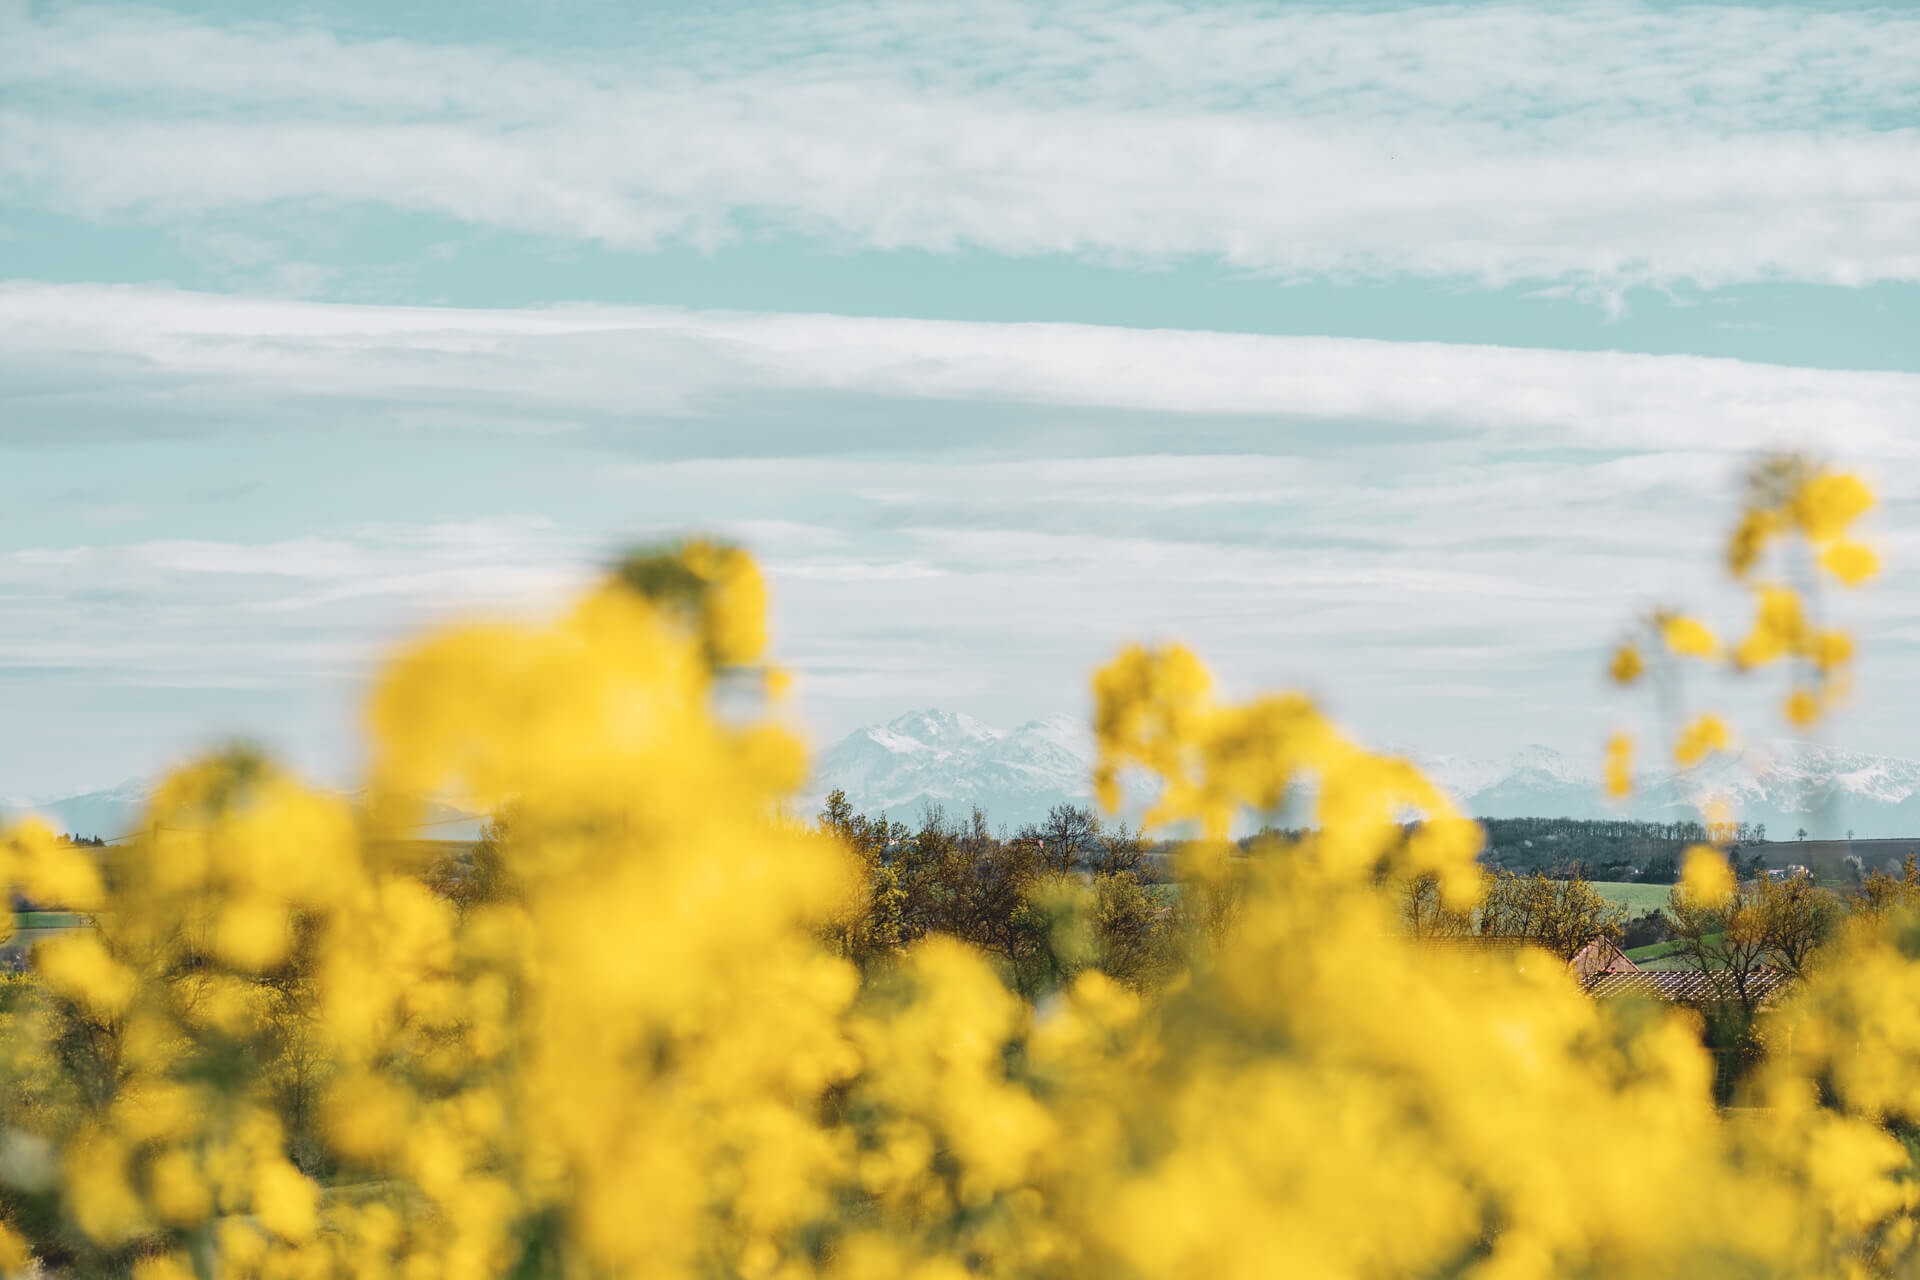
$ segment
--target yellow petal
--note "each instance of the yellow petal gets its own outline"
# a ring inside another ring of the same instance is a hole
[[[1661,624],[1662,638],[1668,649],[1676,655],[1706,658],[1712,658],[1718,651],[1718,642],[1710,630],[1696,619],[1682,615],[1674,615],[1663,620]]]
[[[1823,551],[1820,557],[1821,566],[1847,586],[1857,585],[1875,576],[1879,569],[1878,557],[1871,549],[1857,542],[1843,540],[1834,542]]]

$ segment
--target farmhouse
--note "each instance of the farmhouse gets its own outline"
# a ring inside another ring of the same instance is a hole
[[[1597,936],[1573,956],[1569,963],[1572,973],[1585,985],[1603,975],[1638,972],[1638,967],[1612,940]]]

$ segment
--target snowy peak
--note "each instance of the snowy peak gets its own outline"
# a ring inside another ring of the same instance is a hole
[[[1649,780],[1643,785],[1651,800],[1663,802],[1670,810],[1682,806],[1701,808],[1715,799],[1730,806],[1740,818],[1788,827],[1806,826],[1812,834],[1834,837],[1851,830],[1862,836],[1904,837],[1920,833],[1920,762],[1804,742],[1786,741],[1751,745],[1737,753],[1709,761],[1692,771]]]
[[[1087,726],[1070,716],[1055,715],[1019,726],[1003,739],[1010,753],[1034,765],[1052,765],[1065,770],[1090,773],[1096,754],[1095,740]]]
[[[999,740],[1001,734],[966,714],[927,709],[904,714],[882,726],[861,731],[893,749],[926,750],[937,752],[964,751]]]
[[[1532,773],[1562,782],[1581,781],[1585,777],[1562,753],[1541,745],[1534,744],[1523,748],[1514,754],[1508,765],[1508,774]]]
[[[1432,779],[1458,801],[1465,802],[1478,795],[1491,792],[1512,793],[1529,788],[1586,788],[1594,780],[1560,752],[1546,746],[1531,744],[1504,758],[1480,759],[1451,756],[1426,756],[1416,752],[1398,752],[1409,756]],[[1476,816],[1508,816],[1503,814],[1480,814]],[[1544,816],[1530,812],[1523,816]]]
[[[1475,817],[1559,816],[1570,817],[1626,816],[1655,821],[1700,817],[1716,804],[1725,806],[1736,819],[1791,831],[1803,825],[1816,835],[1839,837],[1850,829],[1863,836],[1903,837],[1920,833],[1920,761],[1843,750],[1805,741],[1758,742],[1733,753],[1713,757],[1693,769],[1651,770],[1636,777],[1634,793],[1624,809],[1607,801],[1595,771],[1581,769],[1550,748],[1530,747],[1516,754],[1503,768],[1491,771],[1449,764],[1435,770],[1436,776]]]
[[[834,788],[844,790],[856,810],[911,819],[930,804],[944,807],[959,816],[977,804],[993,822],[1015,826],[1041,819],[1054,804],[1090,802],[1094,751],[1091,733],[1072,717],[1053,715],[1003,732],[964,714],[930,710],[910,712],[881,725],[855,731],[823,753],[817,761],[810,801],[817,801]]]

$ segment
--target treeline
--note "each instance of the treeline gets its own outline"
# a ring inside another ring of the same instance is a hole
[[[1492,871],[1541,874],[1558,880],[1580,876],[1597,881],[1637,881],[1660,884],[1676,883],[1685,851],[1697,844],[1712,844],[1725,850],[1739,875],[1750,876],[1765,866],[1765,852],[1750,847],[1767,841],[1764,823],[1709,824],[1698,821],[1650,822],[1619,819],[1527,818],[1478,818],[1486,837],[1480,861]],[[1246,853],[1262,845],[1298,843],[1312,834],[1311,829],[1267,827],[1238,841]]]
[[[963,939],[991,957],[1014,989],[1031,998],[1052,990],[1083,968],[1096,968],[1129,985],[1143,987],[1172,971],[1177,959],[1182,904],[1170,887],[1158,884],[1148,842],[1134,827],[1104,821],[1086,807],[1057,804],[1043,823],[1026,825],[1009,835],[991,830],[986,813],[975,807],[963,820],[929,805],[914,824],[856,813],[842,791],[834,790],[818,817],[819,826],[846,845],[860,861],[864,881],[857,899],[834,927],[829,941],[865,970],[886,964],[919,939],[937,934]]]
[[[1565,876],[1577,869],[1593,880],[1637,880],[1653,883],[1673,883],[1678,878],[1680,861],[1688,846],[1705,843],[1717,844],[1737,856],[1742,846],[1766,841],[1765,823],[1709,824],[1697,821],[1649,822],[1618,819],[1515,818],[1480,820],[1488,839],[1481,859],[1491,868]]]

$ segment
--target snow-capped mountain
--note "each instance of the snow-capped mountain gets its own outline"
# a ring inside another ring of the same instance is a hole
[[[1040,820],[1054,804],[1092,802],[1093,737],[1086,726],[1072,717],[1056,715],[1024,724],[1010,731],[996,730],[963,713],[926,710],[910,712],[884,724],[857,730],[823,753],[817,761],[809,801],[815,803],[835,787],[844,790],[857,811],[913,821],[928,804],[942,805],[951,817],[962,818],[977,804],[995,824],[1014,826]]]
[[[1558,751],[1533,744],[1502,760],[1466,760],[1413,756],[1418,764],[1474,816],[1494,818],[1543,816],[1587,818],[1613,814],[1594,775],[1582,771]]]
[[[1738,821],[1767,825],[1770,835],[1791,837],[1802,826],[1815,836],[1905,837],[1920,834],[1920,761],[1843,750],[1814,743],[1786,741],[1754,744],[1738,752],[1714,757],[1692,770],[1653,770],[1637,778],[1634,795],[1624,809],[1606,798],[1596,768],[1584,768],[1548,747],[1531,746],[1502,761],[1427,759],[1420,762],[1473,816],[1493,818],[1547,816],[1581,818],[1627,816],[1656,822],[1698,818],[1717,800]]]
[[[1655,822],[1699,818],[1713,798],[1721,798],[1739,821],[1765,824],[1774,838],[1789,838],[1802,826],[1815,836],[1903,837],[1920,835],[1920,762],[1799,742],[1761,743],[1687,771],[1656,771],[1639,778],[1632,801],[1624,809],[1609,801],[1599,780],[1597,755],[1590,765],[1536,744],[1503,758],[1414,757],[1474,817],[1632,817]],[[940,804],[956,817],[978,803],[994,823],[1014,826],[1041,818],[1054,803],[1090,803],[1093,744],[1086,726],[1068,716],[1053,716],[1004,733],[962,714],[925,710],[852,733],[818,758],[810,801],[837,787],[846,791],[856,810],[912,820],[926,803]]]
[[[1913,836],[1920,833],[1920,762],[1809,743],[1790,741],[1756,744],[1736,754],[1716,758],[1691,771],[1647,780],[1635,812],[1654,805],[1667,814],[1701,807],[1718,797],[1742,821],[1766,824],[1773,838],[1789,837],[1801,826],[1817,837],[1840,837],[1851,831],[1863,838]]]

